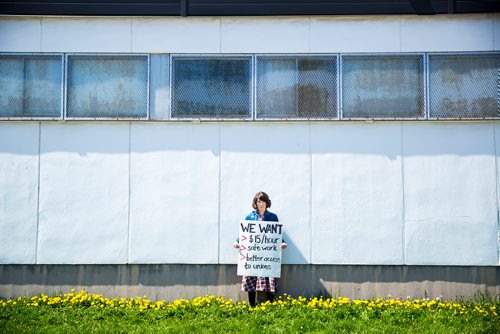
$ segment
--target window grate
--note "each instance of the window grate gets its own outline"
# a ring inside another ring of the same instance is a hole
[[[173,57],[172,64],[172,103],[171,114],[172,118],[211,118],[246,119],[250,118],[252,105],[251,100],[251,84],[252,76],[251,57]]]
[[[289,56],[259,56],[257,60],[257,87],[256,91],[257,99],[256,113],[258,118],[276,118],[337,119],[337,56],[301,56],[297,57]]]
[[[162,55],[170,60],[160,75],[170,76],[168,83],[152,82],[154,102],[166,105],[163,119],[252,120],[297,120],[432,119],[500,119],[500,52],[462,52],[457,53],[336,54],[230,55]],[[149,119],[150,59],[149,54],[72,54],[0,53],[0,119],[76,119],[93,119],[140,120]],[[164,94],[169,88],[171,94]]]
[[[148,117],[148,55],[69,55],[67,62],[67,81],[66,114],[67,118],[143,119]]]
[[[0,54],[0,118],[60,118],[62,114],[61,110],[62,100],[62,55],[13,55]]]
[[[429,59],[429,93],[430,118],[496,118],[500,116],[499,97],[500,75],[500,56],[496,54],[430,54]]]
[[[343,118],[351,119],[360,118],[386,118],[390,119],[407,118],[425,118],[424,97],[424,68],[423,55],[343,55],[342,60],[342,92]]]

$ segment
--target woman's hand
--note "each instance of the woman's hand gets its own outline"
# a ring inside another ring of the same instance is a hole
[[[233,245],[233,247],[237,249],[241,247],[240,246],[238,242],[234,242]]]
[[[287,247],[287,243],[282,243],[281,245],[281,249],[286,249]]]

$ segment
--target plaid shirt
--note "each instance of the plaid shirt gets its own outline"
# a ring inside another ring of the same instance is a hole
[[[263,277],[247,276],[243,276],[242,281],[242,286],[241,290],[250,292],[261,291],[276,293],[278,289],[278,282],[277,278],[271,277]]]

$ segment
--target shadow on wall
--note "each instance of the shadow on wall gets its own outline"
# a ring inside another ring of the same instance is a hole
[[[360,154],[381,155],[393,160],[402,154],[401,149],[406,157],[418,155],[442,155],[451,154],[459,156],[488,155],[494,154],[493,149],[495,124],[481,123],[477,124],[437,123],[399,123],[378,122],[371,124],[360,123],[332,124],[294,123],[287,124],[273,123],[220,124],[216,123],[188,124],[182,123],[106,123],[99,122],[87,124],[73,123],[58,124],[49,122],[38,124],[16,124],[10,123],[0,124],[4,136],[10,144],[0,147],[0,152],[29,155],[37,155],[40,147],[42,153],[59,152],[77,153],[83,156],[89,153],[119,154],[138,153],[180,151],[210,151],[213,156],[218,156],[222,152],[282,154]],[[267,145],[255,145],[256,138]]]
[[[446,266],[417,266],[395,265],[312,265],[307,268],[303,266],[289,265],[282,272],[282,286],[285,292],[289,292],[293,296],[303,295],[310,296],[336,297],[345,296],[352,298],[362,298],[391,297],[404,298],[408,296],[412,298],[439,297],[450,299],[474,297],[478,292],[496,298],[500,297],[500,267]]]
[[[101,293],[110,297],[132,297],[145,295],[154,300],[159,299],[171,300],[179,298],[190,298],[202,295],[211,294],[246,300],[246,296],[240,290],[241,278],[236,275],[236,265],[188,265],[184,264],[128,265],[0,265],[0,297],[11,297],[25,294],[52,293],[68,292],[71,288],[84,289],[93,293]],[[445,266],[353,265],[283,265],[280,292],[292,295],[333,297],[344,296],[352,298],[398,297],[403,298],[441,297],[445,299],[450,299],[474,297],[477,293],[498,298],[500,291],[500,267]]]
[[[282,251],[282,263],[287,264],[306,264],[310,262],[308,258],[307,260],[300,251],[297,246],[289,235],[286,229],[283,234],[283,239],[287,244],[287,249]]]

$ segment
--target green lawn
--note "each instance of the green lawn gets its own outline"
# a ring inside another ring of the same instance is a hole
[[[402,301],[391,299],[363,300],[350,300],[346,298],[328,299],[283,298],[272,304],[266,303],[254,309],[249,309],[247,304],[212,296],[200,297],[190,300],[178,300],[172,303],[153,302],[143,298],[127,299],[108,299],[98,295],[91,295],[83,292],[72,293],[59,296],[39,296],[14,300],[0,301],[0,333],[85,333],[90,332],[113,333],[142,333],[146,332],[179,333],[290,333],[308,332],[313,333],[500,333],[500,318],[497,313],[500,309],[500,302],[444,302],[437,300],[424,300]]]

